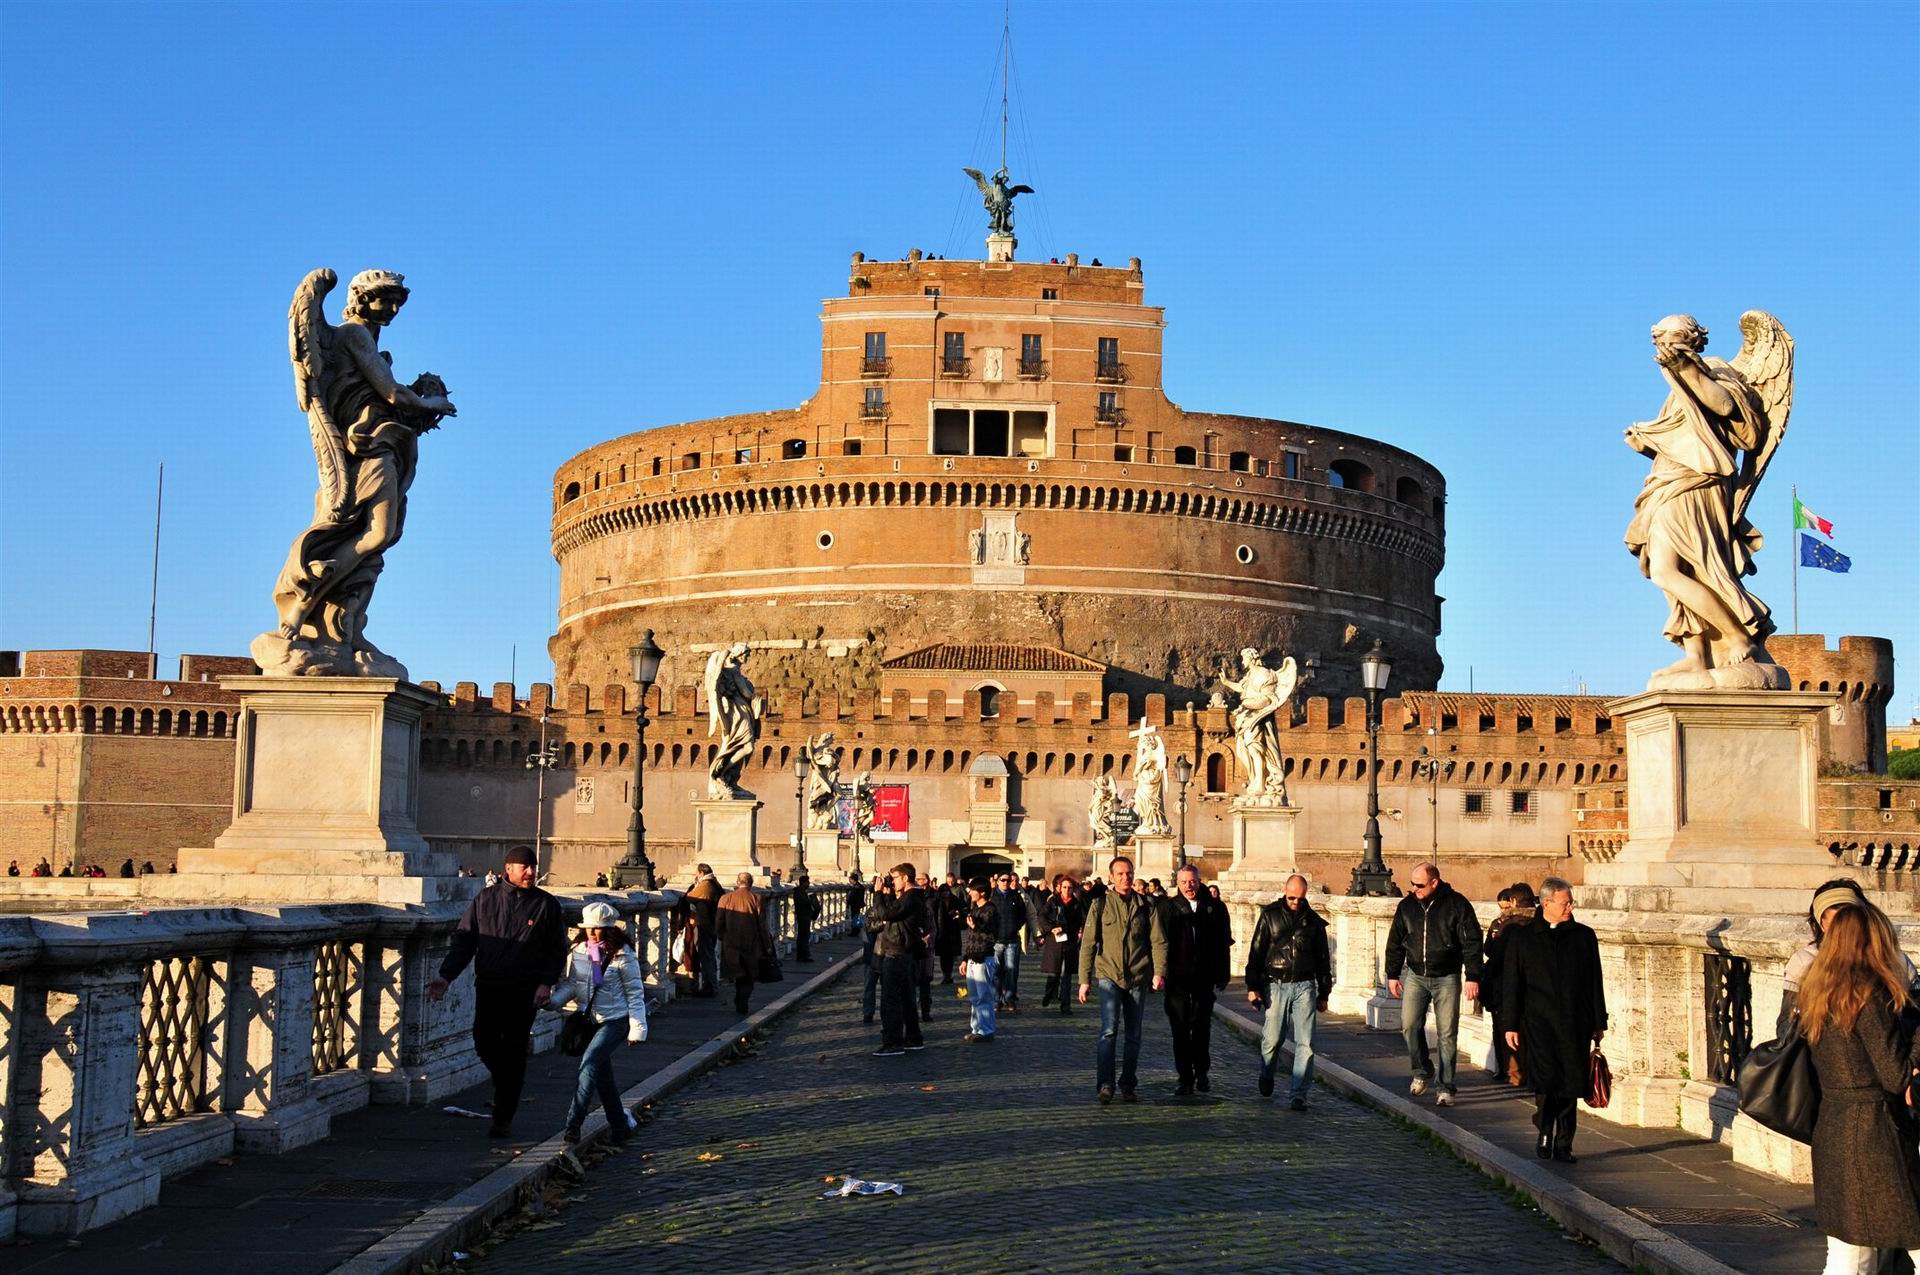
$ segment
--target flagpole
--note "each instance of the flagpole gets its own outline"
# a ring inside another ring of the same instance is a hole
[[[1790,541],[1792,565],[1793,591],[1793,631],[1797,636],[1800,632],[1798,609],[1798,570],[1800,555],[1798,548],[1799,537],[1797,483],[1791,487],[1795,511]]]

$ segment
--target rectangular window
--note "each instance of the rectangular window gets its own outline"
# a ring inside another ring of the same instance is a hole
[[[1042,334],[1030,334],[1021,335],[1021,344],[1019,373],[1022,377],[1037,378],[1045,374]]]
[[[845,439],[842,444],[842,455],[847,456],[858,456],[862,454],[862,439]]]
[[[971,448],[971,425],[969,412],[965,409],[937,408],[934,413],[933,455],[966,456]]]
[[[1133,447],[1129,445],[1116,445],[1113,450],[1113,457],[1116,462],[1127,463],[1131,462],[1133,458]]]
[[[1301,452],[1287,451],[1283,453],[1283,465],[1282,476],[1288,479],[1297,480],[1302,477],[1303,467],[1303,460]]]
[[[1058,290],[1055,288],[1042,288],[1042,300],[1058,300]]]
[[[734,464],[748,464],[752,462],[753,458],[753,448],[742,448],[736,450],[734,456]]]
[[[1467,816],[1484,816],[1488,814],[1488,793],[1470,791],[1463,793],[1463,802],[1462,813]]]
[[[1100,337],[1098,341],[1098,362],[1103,367],[1119,363],[1119,351],[1117,338],[1109,337]]]
[[[883,417],[888,413],[884,387],[878,386],[867,386],[864,391],[862,410],[863,417],[872,418]]]
[[[937,286],[927,286],[923,288],[923,295],[930,298],[937,298],[941,296],[941,289]]]
[[[1119,412],[1117,391],[1099,391],[1098,398],[1096,420],[1102,422],[1117,422]]]
[[[651,460],[651,472],[652,476],[660,476],[662,472],[663,458],[656,456]]]
[[[887,355],[886,333],[882,331],[871,331],[865,333],[864,342],[864,354],[867,359],[884,359]]]
[[[1530,816],[1536,813],[1535,794],[1532,790],[1515,790],[1510,793],[1510,814],[1524,816]]]
[[[965,376],[967,372],[966,339],[964,332],[950,331],[943,334],[941,373],[947,376]]]

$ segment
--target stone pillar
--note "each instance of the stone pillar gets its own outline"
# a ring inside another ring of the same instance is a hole
[[[235,1147],[242,1151],[277,1154],[326,1137],[331,1116],[313,1092],[314,967],[317,941],[331,934],[333,926],[265,915],[250,918],[246,938],[229,965],[226,1039],[228,1043],[221,1108],[233,1118]]]
[[[805,862],[811,878],[821,880],[840,867],[838,830],[833,828],[808,828],[803,833]]]
[[[1335,1013],[1364,1015],[1370,1027],[1397,1030],[1400,1022],[1400,1001],[1387,995],[1383,987],[1386,938],[1398,900],[1389,898],[1355,898],[1344,896],[1316,896],[1314,905],[1330,916],[1336,979],[1328,1008]]]
[[[1275,897],[1283,892],[1286,879],[1296,871],[1295,846],[1297,807],[1263,805],[1236,797],[1231,806],[1232,852],[1229,867],[1217,876],[1224,892],[1230,886],[1251,896]]]
[[[426,990],[447,953],[450,935],[463,910],[459,905],[437,904],[424,916],[395,911],[382,917],[366,944],[366,986],[362,1003],[364,1065],[369,1072],[373,1103],[425,1103],[486,1078],[486,1071],[471,1047],[471,1026],[475,1001],[471,968],[455,981],[444,999],[436,1004],[427,999]]]
[[[710,864],[723,888],[731,888],[734,875],[743,871],[764,875],[757,853],[757,818],[764,803],[752,798],[738,799],[698,799],[691,803],[694,813],[694,861]]]
[[[1136,859],[1136,878],[1142,881],[1156,877],[1161,877],[1171,893],[1173,883],[1173,875],[1177,866],[1176,838],[1172,836],[1136,834],[1126,852]]]

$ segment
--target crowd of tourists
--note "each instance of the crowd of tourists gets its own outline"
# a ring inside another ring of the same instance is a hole
[[[1115,856],[1103,881],[1058,874],[1049,883],[1022,883],[1007,871],[963,882],[953,875],[939,882],[904,862],[868,888],[850,877],[865,950],[864,1020],[880,1024],[879,1059],[925,1049],[936,987],[963,982],[968,1046],[992,1045],[1002,1016],[1022,1013],[1021,965],[1037,956],[1041,1009],[1062,1015],[1098,1003],[1094,1090],[1099,1104],[1138,1102],[1143,1021],[1148,994],[1160,992],[1171,1035],[1176,1096],[1211,1091],[1213,1006],[1236,969],[1227,907],[1191,864],[1175,873],[1172,890],[1137,884],[1132,860]],[[1811,1135],[1816,1214],[1829,1243],[1828,1272],[1871,1272],[1895,1249],[1920,1258],[1920,1129],[1912,1101],[1920,1069],[1920,982],[1887,916],[1849,879],[1823,884],[1807,912],[1810,940],[1787,964],[1777,1033],[1802,1039],[1821,1095]],[[1576,1118],[1608,1020],[1595,931],[1573,919],[1573,887],[1557,877],[1500,891],[1499,914],[1483,932],[1471,903],[1426,863],[1415,868],[1389,928],[1384,959],[1389,993],[1400,1000],[1412,1095],[1454,1105],[1460,1005],[1474,999],[1492,1011],[1496,1080],[1534,1090],[1537,1155],[1572,1165]],[[509,852],[497,882],[474,898],[427,993],[436,1002],[471,963],[475,975],[474,1047],[493,1079],[491,1135],[508,1138],[521,1097],[531,1030],[540,1009],[576,1006],[562,1030],[562,1045],[582,1059],[563,1131],[572,1142],[597,1103],[616,1143],[632,1135],[611,1067],[615,1050],[647,1039],[645,972],[612,905],[590,902],[570,935],[559,902],[535,883],[534,855],[523,847]],[[1288,1105],[1306,1112],[1313,1078],[1315,1026],[1334,986],[1327,921],[1310,903],[1308,881],[1296,874],[1258,914],[1239,967],[1248,1004],[1263,1011],[1257,1092],[1273,1095],[1284,1048],[1292,1042]],[[776,956],[761,896],[745,872],[726,890],[704,863],[676,908],[675,964],[695,995],[715,996],[729,982],[740,1014]],[[799,929],[811,919],[803,887]]]

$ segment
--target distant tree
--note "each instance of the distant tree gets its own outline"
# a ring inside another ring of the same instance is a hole
[[[1912,749],[1896,749],[1890,754],[1887,773],[1891,778],[1920,780],[1920,748]]]

